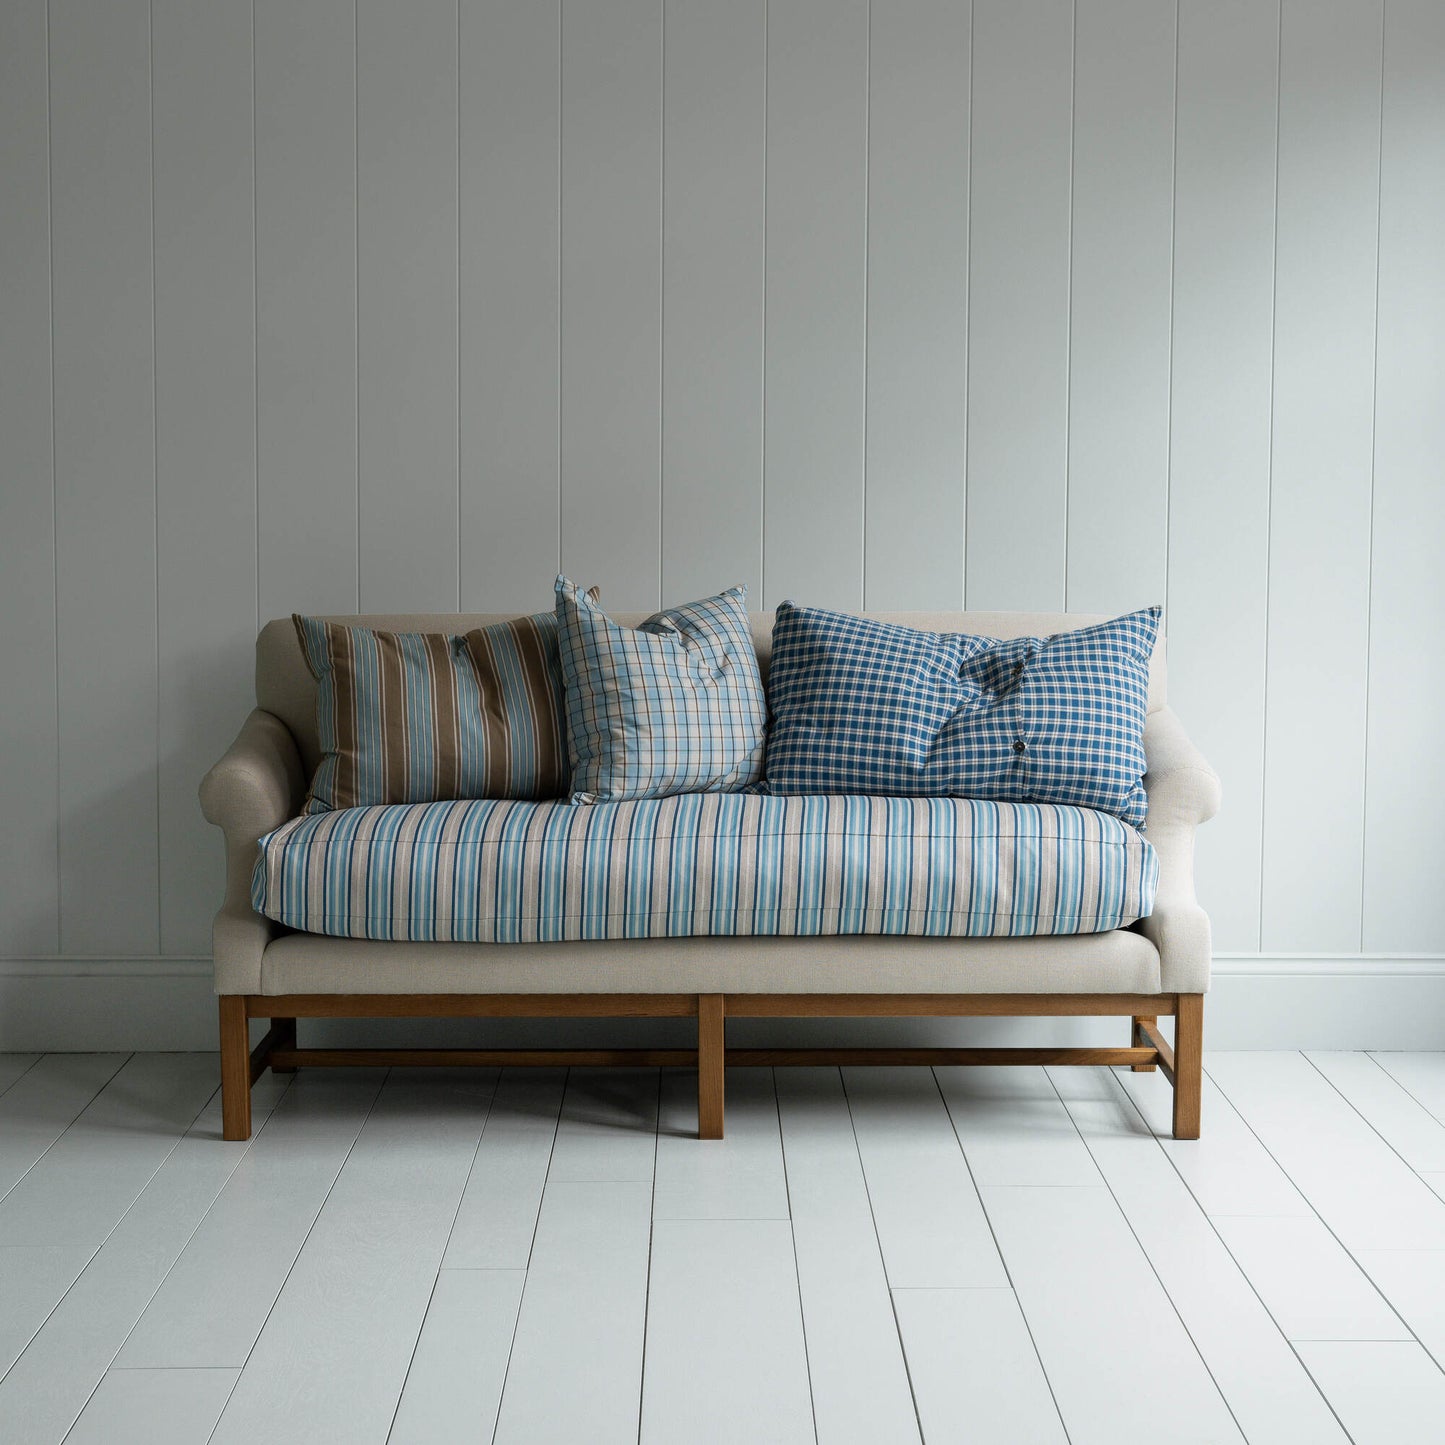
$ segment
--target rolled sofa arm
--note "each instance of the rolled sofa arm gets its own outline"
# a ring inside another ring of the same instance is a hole
[[[1148,797],[1147,836],[1159,856],[1160,878],[1154,909],[1138,926],[1155,945],[1160,955],[1162,991],[1174,993],[1202,993],[1209,988],[1211,960],[1210,921],[1196,899],[1193,871],[1195,827],[1216,815],[1220,804],[1220,779],[1189,739],[1177,715],[1167,707],[1148,716],[1144,734],[1147,769],[1144,781]]]
[[[224,831],[227,860],[226,896],[212,928],[215,991],[221,994],[258,993],[261,986],[261,957],[277,926],[253,910],[249,895],[258,839],[298,814],[305,793],[305,777],[295,741],[285,724],[271,713],[258,709],[251,712],[230,748],[201,781],[200,800],[204,817]]]

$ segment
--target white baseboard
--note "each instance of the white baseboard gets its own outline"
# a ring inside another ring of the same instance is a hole
[[[1445,1049],[1445,955],[1299,955],[1221,954],[1215,959],[1213,984],[1206,1008],[1206,1048],[1314,1048],[1406,1050]],[[0,1051],[193,1050],[214,1048],[216,1022],[209,959],[192,957],[107,959],[60,957],[0,960]],[[590,1020],[315,1021],[302,1023],[302,1037],[309,1043],[536,1045],[685,1043],[688,1026],[678,1021]],[[1120,1026],[1110,1020],[738,1020],[729,1036],[739,1043],[806,1045],[832,1043],[1116,1043]]]

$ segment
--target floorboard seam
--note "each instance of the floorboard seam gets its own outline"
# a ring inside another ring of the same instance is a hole
[[[260,1327],[253,1339],[211,1433],[207,1438],[208,1445],[220,1427],[252,1354],[285,1290],[287,1284],[356,1146],[393,1072],[387,1068],[359,1126],[297,1250]]]
[[[1109,1192],[1116,1209],[1169,1304],[1196,1353],[1202,1366],[1239,1432],[1241,1440],[1247,1442],[1247,1436],[1229,1400],[1179,1308],[1116,1194],[1112,1185],[1094,1155],[1088,1140],[1080,1129],[1048,1070],[1044,1069],[1044,1075],[1091,1160],[1104,1186]]]
[[[0,1203],[18,1187],[57,1143],[69,1133],[79,1119],[96,1101],[134,1057],[135,1053],[127,1053],[116,1068],[92,1094],[90,1098],[21,1174],[7,1188],[0,1192]],[[30,1068],[34,1068],[46,1057],[54,1055],[41,1055]]]
[[[1248,1272],[1236,1257],[1217,1225],[1214,1218],[1204,1207],[1183,1172],[1178,1166],[1162,1138],[1155,1134],[1139,1107],[1127,1090],[1115,1080],[1116,1093],[1134,1110],[1141,1123],[1182,1183],[1247,1285],[1289,1349],[1299,1359],[1298,1352],[1252,1280]],[[1347,1438],[1352,1438],[1334,1406],[1304,1362],[1300,1360],[1307,1377]],[[1241,1124],[1260,1144],[1276,1167],[1280,1167],[1241,1114],[1221,1089],[1220,1096],[1239,1119]],[[1313,1205],[1302,1192],[1301,1198],[1311,1210],[1311,1216],[1298,1216],[1319,1219]],[[1282,1217],[1277,1215],[1252,1215],[1248,1216],[1219,1216],[1224,1217]],[[1280,1173],[1293,1185],[1293,1180],[1280,1168]]]
[[[798,1259],[795,1227],[793,1221],[791,1199],[791,1188],[787,1165],[787,1148],[781,1120],[781,1106],[776,1087],[776,1069],[770,1069],[769,1073],[772,1083],[779,1146],[783,1172],[787,1212],[794,1265],[800,1328],[804,1345],[804,1357],[815,1445],[818,1441],[818,1428],[811,1370],[811,1359],[806,1322],[806,1314],[803,1306],[801,1276]]]
[[[972,1167],[935,1068],[929,1067],[929,1073],[943,1106],[981,1210],[1010,1289],[1013,1294],[1036,1358],[1048,1388],[1066,1440],[1071,1441],[1072,1437],[1057,1398],[1053,1383],[1039,1349],[1026,1311],[1014,1285],[1006,1257],[998,1241],[995,1229],[981,1191],[974,1176]]]
[[[860,1176],[863,1182],[878,1251],[879,1263],[882,1270],[900,1353],[904,1366],[920,1440],[925,1438],[910,1361],[898,1317],[892,1282],[888,1275],[886,1257],[883,1248],[872,1198],[872,1192],[858,1137],[845,1075],[840,1067],[837,1072],[856,1153]]]
[[[442,1267],[471,1176],[494,1105],[503,1070],[498,1069],[494,1077],[492,1091],[488,1098],[486,1113],[482,1120],[472,1158],[459,1190],[451,1224],[438,1256],[426,1307],[423,1311],[408,1363],[387,1432],[387,1442],[391,1439],[409,1378],[415,1363],[418,1348],[435,1295]]]

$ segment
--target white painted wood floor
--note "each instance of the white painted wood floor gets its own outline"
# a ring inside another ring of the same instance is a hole
[[[215,1059],[207,1055],[0,1055],[0,1441],[13,1445],[239,1442],[258,1438],[404,1445],[754,1442],[1102,1442],[1149,1432],[1174,1442],[1383,1442],[1445,1439],[1445,1054],[1239,1053],[1208,1056],[1202,1142],[1167,1139],[1169,1091],[1160,1076],[1064,1069],[729,1070],[728,1140],[697,1143],[692,1075],[679,1072],[313,1072],[259,1083],[252,1142],[220,1143]]]

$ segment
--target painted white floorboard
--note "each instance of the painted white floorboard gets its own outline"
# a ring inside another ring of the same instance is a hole
[[[1439,1440],[1445,1415],[1445,1377],[1417,1342],[1319,1342],[1300,1346],[1301,1357],[1341,1418],[1355,1445],[1399,1445],[1404,1442]]]
[[[892,1287],[991,1287],[1009,1283],[947,1111],[931,1073],[924,1069],[870,1067],[844,1070],[845,1086],[889,1282]]]
[[[1226,1218],[1215,1221],[1221,1236],[1286,1337],[1295,1342],[1311,1340],[1383,1340],[1408,1338],[1409,1332],[1365,1274],[1320,1221],[1313,1219]]]
[[[0,1095],[4,1094],[32,1067],[43,1057],[37,1054],[7,1053],[0,1055]]]
[[[1201,1140],[1172,1139],[1172,1090],[1160,1074],[1136,1074],[1126,1070],[1115,1075],[1205,1212],[1212,1216],[1247,1215],[1311,1215],[1309,1205],[1233,1107],[1206,1075],[1203,1084],[1203,1123]]]
[[[967,1440],[972,1445],[1067,1445],[1064,1429],[1014,1292],[1007,1288],[951,1290],[896,1290],[897,1317],[925,1441],[930,1445]]]
[[[777,1445],[811,1445],[815,1438],[791,1227],[787,1220],[723,1219],[656,1220],[653,1228],[642,1405],[641,1445],[732,1445],[736,1442],[773,1442]]]
[[[1445,1248],[1445,1205],[1303,1056],[1297,1053],[1240,1053],[1213,1054],[1205,1067],[1284,1170],[1347,1249],[1404,1248]]]
[[[393,1070],[330,1193],[252,1351],[215,1433],[215,1442],[250,1442],[281,1424],[291,1439],[352,1445],[386,1441],[455,1214],[480,1136],[496,1079],[487,1071]]]
[[[1405,1089],[1441,1123],[1445,1123],[1445,1053],[1393,1052],[1375,1052],[1370,1057]]]
[[[200,1445],[208,1439],[240,1372],[234,1369],[143,1369],[111,1371],[102,1381],[66,1439],[66,1445],[154,1445],[157,1441],[186,1445]]]
[[[93,1256],[94,1250],[87,1246],[18,1246],[0,1248],[0,1378],[9,1370]]]
[[[525,1280],[525,1270],[455,1270],[443,1269],[438,1277],[389,1439],[389,1445],[464,1445],[492,1440]]]
[[[131,1329],[250,1145],[220,1142],[220,1100],[216,1096],[159,1169],[0,1384],[0,1439],[7,1445],[52,1445],[62,1439],[111,1365]],[[253,1124],[259,1129],[282,1090],[264,1080],[253,1089]]]
[[[502,1073],[446,1251],[443,1268],[512,1270],[527,1268],[556,1132],[566,1076],[566,1071],[519,1068]]]
[[[116,1361],[119,1367],[243,1367],[295,1260],[375,1100],[383,1078],[377,1070],[334,1071],[299,1072],[141,1318]]]
[[[1393,1307],[1405,1324],[1441,1368],[1445,1370],[1445,1251],[1383,1250],[1361,1252],[1357,1257],[1358,1264]]]
[[[987,1186],[980,1191],[1072,1445],[1113,1445],[1125,1420],[1168,1421],[1169,1438],[1178,1445],[1217,1445],[1242,1438],[1205,1365],[1108,1190],[1100,1187]]]
[[[1345,1445],[1345,1434],[1276,1324],[1148,1128],[1108,1070],[1061,1068],[1050,1070],[1051,1077],[1120,1208],[1251,1445]]]
[[[697,1148],[697,1077],[695,1071],[665,1071],[662,1078],[653,1209],[653,1219],[788,1219],[788,1198],[772,1069],[746,1067],[727,1070],[725,1138]]]
[[[1306,1057],[1380,1136],[1417,1172],[1445,1171],[1445,1124],[1433,1115],[1368,1054],[1356,1052],[1308,1052]]]
[[[4,1197],[88,1106],[128,1059],[126,1054],[51,1054],[22,1074],[0,1098],[0,1198]]]
[[[549,1182],[542,1205],[495,1436],[496,1445],[545,1445],[549,1442],[587,1441],[589,1445],[637,1445],[646,1311],[652,1182],[591,1183]]]
[[[569,1075],[548,1176],[549,1182],[633,1182],[652,1179],[656,1144],[659,1073],[657,1069],[572,1069]]]
[[[909,1382],[848,1105],[837,1068],[787,1068],[776,1071],[776,1084],[818,1445],[916,1445],[920,1437]]]
[[[1043,1069],[1011,1067],[958,1067],[941,1067],[934,1070],[976,1185],[1092,1185],[1100,1183],[1099,1175],[1068,1114]]]
[[[206,1054],[136,1054],[126,1063],[0,1203],[0,1245],[40,1244],[98,1246],[145,1187],[218,1087],[217,1058]]]
[[[1420,1176],[1427,1185],[1438,1197],[1445,1199],[1445,1172],[1429,1172]]]

